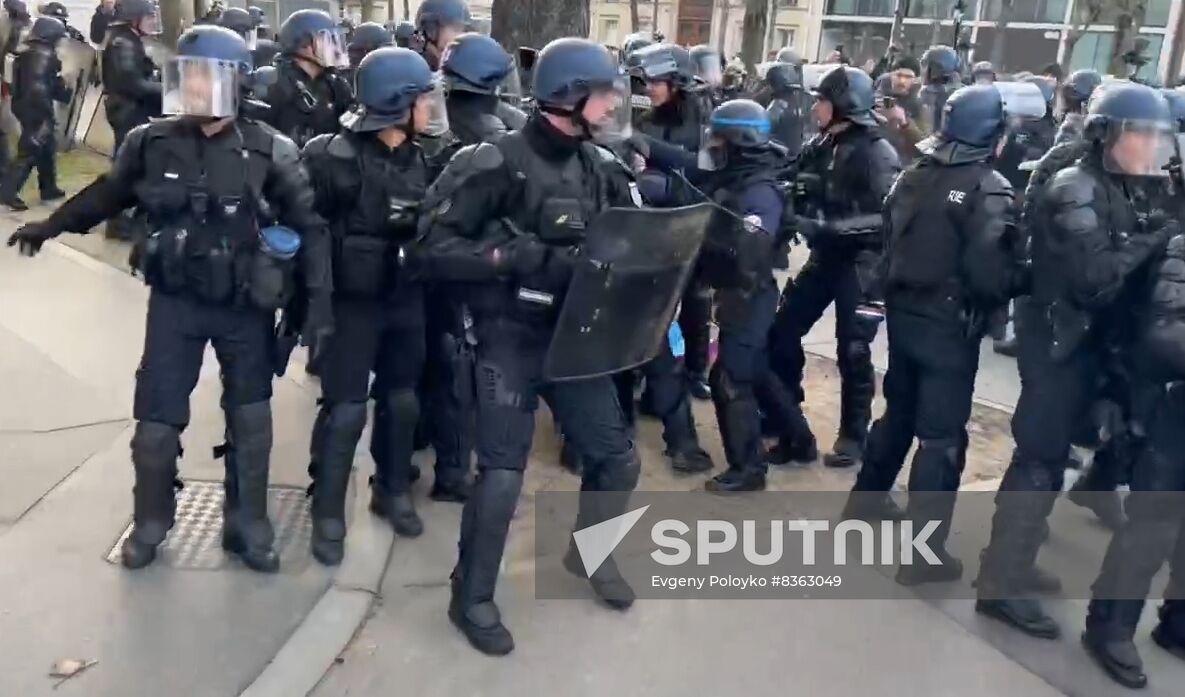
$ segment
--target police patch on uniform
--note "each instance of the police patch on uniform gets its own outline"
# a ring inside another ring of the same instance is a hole
[[[629,184],[629,189],[631,200],[636,206],[641,207],[643,203],[639,188],[636,182],[631,181]]]
[[[746,232],[755,233],[763,230],[761,217],[756,214],[745,216],[743,220]]]
[[[446,198],[437,208],[435,212],[437,216],[442,216],[446,214],[450,211],[452,206],[452,202],[451,198]]]

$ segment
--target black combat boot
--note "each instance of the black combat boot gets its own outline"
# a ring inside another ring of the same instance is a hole
[[[819,458],[819,453],[815,439],[813,435],[809,435],[804,439],[794,439],[786,437],[779,438],[778,442],[766,451],[764,461],[769,465],[778,466],[797,465],[808,465],[814,463]]]
[[[629,498],[636,485],[640,472],[640,463],[633,448],[623,455],[597,461],[586,473],[582,481],[580,507],[573,531],[579,531],[624,514],[628,508]],[[629,610],[636,598],[635,593],[618,569],[610,554],[591,575],[587,573],[573,537],[563,561],[565,569],[577,576],[588,580],[596,596],[608,606],[617,610]]]
[[[1037,600],[1029,598],[999,599],[981,599],[976,602],[975,608],[976,612],[1000,621],[1036,638],[1055,640],[1061,636],[1060,626],[1044,610]]]
[[[400,389],[383,393],[376,402],[374,431],[370,448],[376,464],[376,473],[371,482],[372,494],[369,511],[389,522],[397,534],[403,537],[417,537],[423,533],[423,523],[416,511],[411,491],[411,460],[414,450],[414,430],[420,414],[418,398],[412,389]]]
[[[312,440],[312,462],[313,482],[311,511],[313,522],[311,545],[312,554],[322,565],[333,566],[340,564],[344,556],[344,542],[347,530],[346,501],[356,447],[367,419],[367,405],[360,402],[348,402],[334,405],[324,403],[315,422]]]
[[[235,408],[230,414],[228,447],[232,453],[235,484],[238,499],[236,509],[225,511],[222,544],[225,550],[239,557],[248,568],[261,573],[276,573],[279,569],[279,558],[273,547],[275,535],[267,511],[270,459],[273,437],[270,402],[265,401]]]
[[[176,502],[175,497],[176,461],[180,454],[180,434],[178,429],[170,425],[154,422],[142,421],[137,423],[131,446],[131,452],[135,475],[135,483],[133,492],[134,520],[133,530],[121,546],[121,562],[126,569],[134,570],[148,566],[155,560],[157,547],[162,543],[174,523]]]

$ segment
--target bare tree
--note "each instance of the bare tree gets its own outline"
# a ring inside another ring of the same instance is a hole
[[[745,10],[742,27],[742,39],[741,54],[748,74],[756,74],[756,65],[764,60],[763,50],[764,46],[765,32],[769,22],[769,12],[770,6],[768,0],[745,0]]]
[[[1074,47],[1091,26],[1097,24],[1110,3],[1115,0],[1076,0],[1074,4],[1072,23],[1065,37],[1065,51],[1061,63],[1063,70],[1068,72],[1071,63]]]
[[[1000,0],[1000,13],[995,24],[995,36],[990,55],[990,61],[997,70],[1002,70],[1006,47],[1007,27],[1015,15],[1016,0]]]
[[[720,29],[717,38],[717,49],[724,54],[727,41],[727,36],[729,25],[731,5],[731,0],[716,0],[720,10],[719,17],[719,25]]]
[[[659,32],[658,20],[659,16],[659,0],[653,0],[652,8],[651,31],[656,34]],[[669,38],[669,40],[673,42],[675,38]]]
[[[493,0],[491,33],[493,38],[504,46],[512,48],[522,46],[541,48],[554,39],[573,36],[586,38],[589,33],[590,13],[589,0]]]
[[[639,23],[640,23],[639,16],[639,0],[630,0],[629,4],[631,23],[631,32],[638,32],[640,28]]]
[[[1115,23],[1116,31],[1113,37],[1111,52],[1108,67],[1108,73],[1121,77],[1126,77],[1128,72],[1125,57],[1127,53],[1135,48],[1135,43],[1139,38],[1139,31],[1145,22],[1147,10],[1147,0],[1111,0],[1111,4],[1116,13]]]
[[[403,11],[404,19],[411,20],[412,16],[410,8],[410,0],[403,0]]]

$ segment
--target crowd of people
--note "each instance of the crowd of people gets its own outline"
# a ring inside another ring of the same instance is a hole
[[[158,70],[142,43],[161,26],[154,0],[122,0],[98,10],[107,111],[118,145],[111,169],[40,221],[21,226],[7,242],[31,257],[47,240],[129,214],[136,269],[150,287],[146,341],[135,393],[133,530],[121,550],[127,569],[150,565],[174,522],[178,457],[205,345],[212,342],[221,370],[226,427],[224,547],[257,572],[278,570],[266,495],[272,439],[271,393],[298,341],[306,345],[322,391],[311,439],[312,554],[333,566],[344,556],[346,489],[373,399],[371,510],[406,538],[423,532],[412,492],[414,451],[429,443],[437,455],[430,498],[465,504],[448,616],[480,652],[505,655],[515,645],[495,602],[496,581],[532,444],[539,398],[546,400],[564,440],[556,459],[580,475],[582,491],[621,494],[583,499],[577,529],[623,514],[642,467],[634,443],[635,387],[644,380],[641,409],[662,421],[668,466],[682,475],[715,471],[691,415],[691,399],[712,400],[727,465],[704,485],[719,494],[764,490],[769,466],[808,466],[821,458],[804,410],[804,335],[835,305],[841,427],[823,465],[859,469],[846,517],[944,523],[933,539],[941,563],[901,567],[896,580],[906,586],[959,580],[964,566],[944,548],[963,466],[980,343],[1011,314],[1022,387],[1012,424],[1015,443],[977,582],[977,610],[1033,636],[1054,639],[1061,633],[1035,596],[1060,584],[1035,563],[1075,445],[1097,451],[1077,493],[1115,531],[1089,607],[1085,646],[1111,677],[1132,688],[1148,682],[1132,638],[1154,575],[1170,559],[1172,572],[1154,639],[1185,659],[1185,506],[1185,450],[1178,441],[1185,412],[1185,247],[1178,220],[1185,190],[1177,134],[1185,131],[1185,94],[1084,71],[1000,78],[990,64],[969,65],[949,46],[887,57],[877,76],[844,64],[807,64],[789,48],[775,55],[756,87],[729,82],[720,53],[633,34],[616,53],[583,37],[555,39],[522,65],[490,37],[469,31],[469,10],[461,0],[424,0],[413,24],[347,26],[320,10],[299,10],[285,19],[274,39],[258,8],[222,10],[181,35],[175,56]],[[633,234],[673,246],[707,201],[699,253],[649,285],[657,297],[612,304],[570,293],[610,210],[625,250]],[[21,164],[0,187],[0,199],[12,206],[29,163],[45,164],[42,199],[59,197],[39,129],[47,100],[66,97],[53,81],[52,45],[65,34],[61,21],[43,15],[33,23],[23,66],[51,86],[21,107]],[[635,594],[610,558],[587,579],[598,598],[619,611],[631,607]],[[884,414],[872,420],[876,380],[870,346],[883,323],[889,335]],[[560,314],[595,308],[594,326],[613,340],[571,342]],[[776,279],[795,240],[809,246],[809,260],[780,291]],[[888,496],[916,440],[904,511]],[[585,576],[575,545],[563,564]]]

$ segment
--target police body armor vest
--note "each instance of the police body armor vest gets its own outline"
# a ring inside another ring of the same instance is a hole
[[[406,146],[416,148],[415,165],[397,164],[368,153],[349,135],[339,134],[332,137],[325,151],[337,161],[354,172],[357,192],[349,213],[334,223],[333,263],[336,294],[361,300],[374,298],[393,288],[398,281],[403,245],[415,238],[421,202],[429,185],[429,169],[418,146],[412,142]]]
[[[758,172],[714,193],[712,198],[723,210],[715,210],[709,224],[697,266],[698,272],[705,283],[718,290],[738,289],[750,290],[758,286],[763,278],[768,277],[778,264],[779,250],[779,230],[761,230],[759,222],[744,220],[739,199],[753,185],[764,182],[777,186],[771,172]]]
[[[220,139],[237,138],[237,147],[227,147],[224,140],[211,145],[179,120],[167,120],[150,126],[144,142],[144,175],[135,187],[140,209],[146,215],[150,232],[139,267],[147,283],[164,292],[189,294],[211,303],[251,303],[269,310],[283,306],[287,295],[291,293],[291,279],[265,296],[257,273],[268,271],[254,268],[264,255],[260,250],[260,216],[266,207],[262,194],[272,159],[273,134],[255,124],[243,120],[231,126],[234,132],[221,134]],[[283,270],[290,278],[292,261]]]
[[[956,166],[934,166],[915,170],[910,174],[919,178],[910,184],[909,205],[894,208],[887,252],[888,267],[887,278],[889,295],[904,293],[914,297],[931,298],[936,293],[962,307],[967,300],[962,274],[963,249],[964,245],[963,230],[969,221],[970,201],[975,197],[983,179],[990,173],[990,165],[979,162]]]

